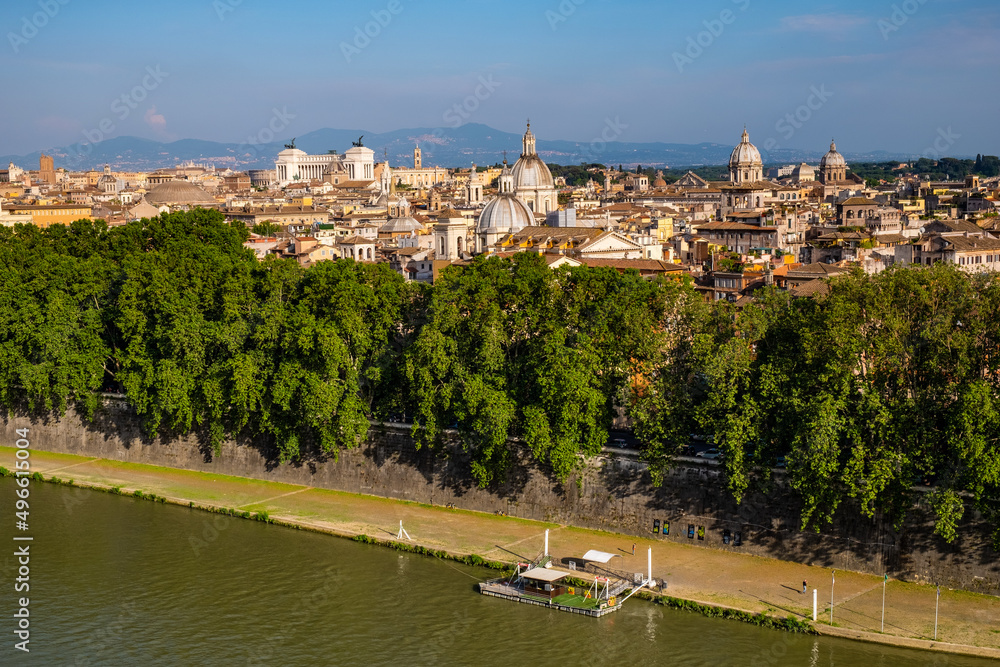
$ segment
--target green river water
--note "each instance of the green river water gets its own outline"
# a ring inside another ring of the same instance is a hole
[[[141,500],[46,484],[32,484],[30,516],[30,545],[30,654],[14,649],[17,597],[13,589],[17,566],[11,547],[1,557],[4,617],[0,665],[538,665],[806,665],[875,667],[881,665],[992,665],[996,662],[763,630],[737,622],[709,619],[631,599],[620,612],[598,620],[480,596],[473,587],[488,571],[331,537]],[[0,507],[10,507],[0,539],[14,545],[14,482],[4,478],[0,484]]]

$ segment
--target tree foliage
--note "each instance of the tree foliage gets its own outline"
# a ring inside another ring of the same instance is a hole
[[[803,525],[817,527],[830,522],[844,500],[853,498],[866,516],[883,515],[899,522],[914,501],[914,481],[933,480],[934,488],[928,499],[938,518],[937,533],[951,540],[969,502],[995,520],[1000,492],[1000,422],[998,418],[998,320],[1000,290],[993,275],[966,275],[953,267],[940,265],[924,269],[895,269],[871,278],[860,271],[832,282],[829,296],[818,301],[789,299],[785,294],[771,293],[732,318],[707,348],[703,361],[710,389],[699,407],[702,425],[713,433],[723,453],[729,488],[738,499],[749,489],[766,485],[776,457],[786,455],[790,483],[804,500]]]
[[[371,421],[393,414],[412,415],[417,444],[439,453],[452,428],[468,453],[471,477],[483,487],[504,481],[522,450],[564,483],[604,446],[613,427],[631,426],[655,481],[660,483],[693,432],[710,437],[721,450],[725,483],[736,499],[774,485],[774,465],[785,458],[788,483],[802,499],[802,527],[820,528],[850,503],[868,517],[884,516],[898,522],[919,497],[934,511],[939,535],[952,541],[972,508],[1000,525],[1000,285],[993,274],[967,275],[954,267],[896,268],[872,277],[859,272],[833,279],[826,297],[800,300],[770,289],[742,310],[725,302],[709,305],[684,281],[643,279],[637,272],[581,267],[552,270],[539,254],[483,258],[444,270],[433,287],[408,285],[387,266],[330,260],[305,269],[292,260],[258,260],[244,246],[249,232],[213,211],[193,210],[108,228],[103,222],[79,221],[68,226],[0,228],[0,405],[43,413],[76,405],[92,415],[101,392],[125,393],[150,436],[196,433],[214,447],[227,438],[263,438],[281,461],[334,454],[364,441]],[[929,492],[914,492],[915,481],[931,483]]]

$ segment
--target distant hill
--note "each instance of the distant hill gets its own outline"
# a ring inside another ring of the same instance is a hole
[[[387,156],[393,166],[412,166],[412,150],[417,143],[422,147],[424,166],[466,167],[472,164],[490,165],[502,162],[504,150],[512,163],[521,153],[521,134],[500,131],[482,124],[471,123],[455,128],[413,128],[378,134],[359,130],[321,129],[296,138],[296,146],[310,153],[343,152],[364,134],[363,144],[375,150],[377,161]],[[89,146],[55,147],[25,155],[0,156],[0,166],[12,162],[25,169],[36,169],[41,152],[52,155],[56,166],[74,170],[102,167],[106,163],[117,169],[150,170],[173,166],[179,162],[193,161],[241,170],[252,168],[271,168],[277,154],[291,138],[267,144],[254,145],[187,139],[166,143],[129,136],[120,136]],[[658,167],[679,167],[726,164],[734,145],[711,143],[689,144],[609,142],[580,142],[547,139],[540,135],[536,144],[540,156],[548,162],[565,165],[596,162],[611,165]],[[764,156],[767,164],[816,163],[826,150],[808,151],[781,149]],[[913,156],[883,152],[844,154],[852,161],[906,160]]]

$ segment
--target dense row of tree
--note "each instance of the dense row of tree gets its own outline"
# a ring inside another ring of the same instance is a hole
[[[538,255],[483,259],[445,271],[433,287],[405,283],[385,265],[324,261],[307,270],[288,260],[259,261],[242,246],[248,231],[225,224],[216,212],[198,211],[145,220],[109,230],[100,222],[77,222],[69,227],[0,229],[0,401],[5,407],[63,411],[73,403],[92,414],[101,391],[124,392],[151,434],[197,432],[215,444],[228,437],[266,437],[282,460],[359,445],[371,421],[402,413],[413,415],[418,445],[437,450],[447,429],[456,428],[472,460],[470,475],[483,486],[499,482],[510,469],[518,439],[563,481],[603,447],[616,414],[630,418],[656,481],[660,481],[692,433],[704,433],[721,448],[727,486],[737,498],[772,485],[774,463],[786,456],[789,482],[804,499],[803,526],[821,527],[847,499],[854,499],[866,515],[883,512],[898,520],[911,505],[913,481],[932,478],[939,533],[951,540],[964,511],[974,505],[997,524],[1000,511],[1000,289],[992,276],[968,276],[950,267],[890,271],[876,277],[854,274],[837,280],[824,300],[794,300],[780,292],[767,293],[745,310],[704,303],[690,285],[583,267],[552,271]]]
[[[575,187],[584,187],[590,180],[594,180],[600,187],[603,187],[603,176],[601,171],[595,172],[589,171],[592,169],[604,170],[604,165],[596,163],[582,163],[579,165],[565,165],[549,164],[547,165],[554,178],[564,177],[568,186]]]
[[[938,533],[952,540],[968,499],[986,514],[995,527],[1000,521],[1000,285],[993,274],[969,276],[948,265],[925,269],[896,269],[872,278],[859,272],[833,281],[829,296],[819,301],[790,299],[787,294],[771,293],[740,313],[713,312],[711,326],[695,335],[698,369],[704,381],[704,394],[694,402],[698,423],[708,426],[723,452],[729,488],[738,499],[751,488],[767,487],[771,480],[769,469],[778,456],[786,456],[790,482],[804,500],[803,524],[817,526],[829,521],[842,503],[853,497],[867,516],[880,512],[898,521],[912,504],[910,489],[917,479],[935,483],[930,498],[938,519]]]
[[[974,174],[985,177],[992,177],[1000,175],[1000,160],[997,156],[977,155],[976,159],[959,159],[947,157],[936,160],[921,158],[915,161],[910,161],[905,169],[899,170],[900,161],[894,161],[871,163],[850,163],[851,172],[868,181],[884,180],[891,183],[903,173],[913,173],[932,180],[963,180],[966,176]]]

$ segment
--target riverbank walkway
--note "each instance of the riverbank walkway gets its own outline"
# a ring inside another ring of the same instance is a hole
[[[833,626],[830,622],[831,573],[829,569],[669,542],[382,498],[266,481],[32,450],[30,457],[32,471],[89,486],[155,494],[176,503],[265,512],[274,520],[347,537],[363,534],[383,540],[395,540],[401,519],[414,544],[459,555],[475,554],[496,561],[517,562],[519,552],[529,557],[537,553],[548,528],[555,556],[574,556],[593,548],[623,556],[615,567],[626,572],[645,572],[647,547],[653,548],[653,577],[668,580],[664,594],[705,604],[812,620],[812,589],[817,588],[820,603],[817,630],[822,633],[905,646],[946,650],[1000,659],[1000,598],[942,588],[936,641],[933,642],[936,594],[934,587],[889,580],[886,590],[885,633],[880,632],[882,617],[882,577],[838,571],[833,591]],[[0,466],[14,470],[15,449],[0,446]],[[809,592],[802,594],[802,582],[807,580]]]

